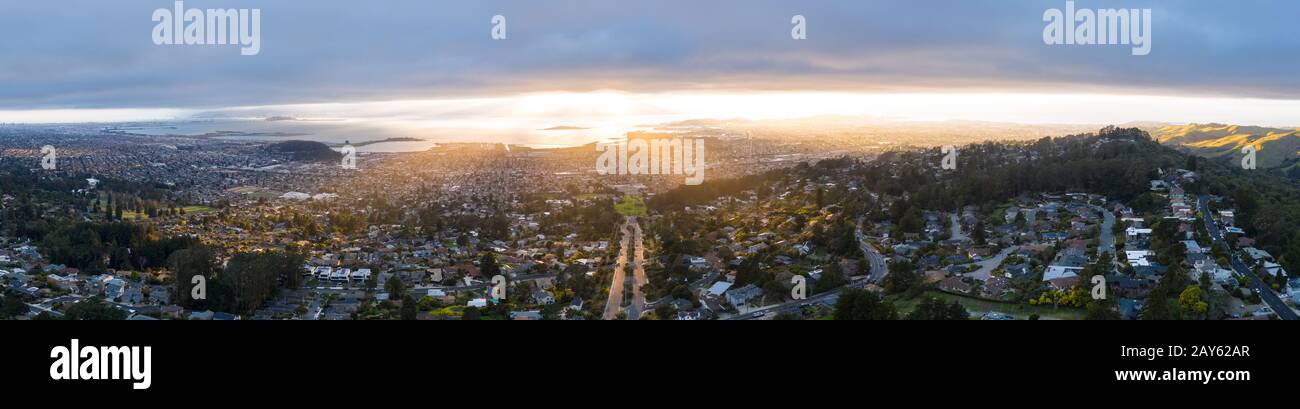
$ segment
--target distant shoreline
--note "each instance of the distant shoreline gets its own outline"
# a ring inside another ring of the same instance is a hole
[[[422,142],[426,141],[425,139],[410,137],[393,137],[380,140],[374,140],[355,143],[351,143],[350,145],[354,147],[359,147],[381,143],[396,142]],[[348,144],[341,144],[335,143],[330,146],[339,147],[347,146]]]

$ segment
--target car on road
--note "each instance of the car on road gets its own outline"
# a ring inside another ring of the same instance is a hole
[[[766,315],[768,313],[765,311],[757,311],[759,312],[754,312],[751,316],[751,318],[760,318]]]

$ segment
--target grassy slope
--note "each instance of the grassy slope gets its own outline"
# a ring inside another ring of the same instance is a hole
[[[1271,168],[1281,166],[1287,161],[1298,157],[1300,152],[1300,130],[1292,129],[1215,124],[1190,124],[1188,125],[1167,126],[1157,129],[1154,136],[1163,144],[1181,147],[1208,158],[1228,158],[1239,161],[1243,147],[1250,145],[1258,149],[1258,165],[1262,168]]]

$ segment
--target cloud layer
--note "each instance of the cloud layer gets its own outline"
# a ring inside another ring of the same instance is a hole
[[[1295,35],[1294,16],[1300,15],[1300,2],[1251,0],[1228,2],[1153,1],[1079,1],[1079,8],[1141,7],[1154,9],[1153,46],[1150,56],[1132,57],[1127,46],[1048,46],[1042,43],[1044,9],[1065,7],[1065,1],[679,1],[432,1],[398,0],[373,2],[285,0],[281,1],[189,0],[186,8],[262,8],[261,54],[241,57],[235,46],[157,46],[150,40],[152,11],[173,6],[172,1],[57,1],[6,1],[0,12],[0,109],[101,108],[215,108],[238,106],[507,95],[530,92],[614,89],[631,92],[766,90],[897,92],[938,92],[971,91],[1221,96],[1300,99],[1300,36]],[[491,17],[498,13],[508,18],[508,40],[490,40]],[[807,16],[808,40],[792,41],[790,18],[796,14]]]

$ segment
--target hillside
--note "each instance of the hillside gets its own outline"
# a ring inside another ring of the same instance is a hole
[[[1189,124],[1165,126],[1153,132],[1159,142],[1166,145],[1177,147],[1207,158],[1222,158],[1237,161],[1241,156],[1241,150],[1248,145],[1256,147],[1259,168],[1295,167],[1296,160],[1300,155],[1300,129],[1275,128],[1218,124]]]
[[[319,142],[309,141],[293,140],[272,144],[267,148],[271,151],[291,154],[294,160],[299,161],[337,161],[342,157],[340,153],[331,149],[325,144]]]

